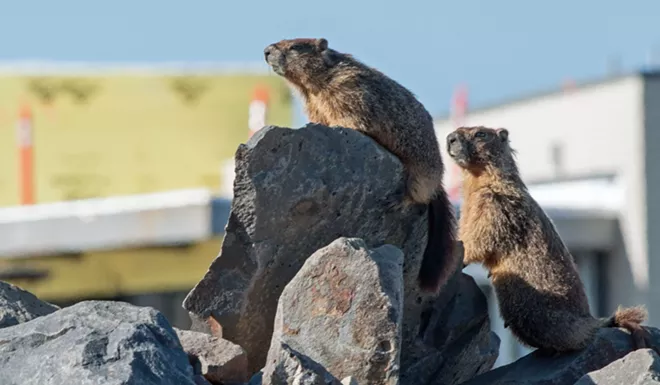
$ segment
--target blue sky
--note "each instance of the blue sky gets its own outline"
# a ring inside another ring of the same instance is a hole
[[[411,89],[434,115],[446,113],[453,88],[461,82],[468,84],[471,105],[478,106],[536,91],[558,87],[567,77],[579,80],[602,77],[606,74],[608,57],[618,55],[624,70],[630,71],[645,65],[649,51],[655,47],[660,60],[660,29],[657,21],[660,14],[660,0],[619,1],[611,0],[549,1],[511,0],[413,1],[336,0],[328,2],[296,0],[263,1],[193,0],[116,0],[103,2],[84,0],[2,0],[2,18],[0,25],[0,59],[40,59],[114,61],[135,61],[206,60],[235,62],[262,61],[262,48],[270,42],[289,37],[326,37],[333,48],[351,53],[365,62],[382,70]]]

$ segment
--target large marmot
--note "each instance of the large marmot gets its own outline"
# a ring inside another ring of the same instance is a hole
[[[377,70],[363,64],[351,56],[328,48],[328,41],[322,38],[282,40],[265,48],[265,59],[275,72],[282,76],[301,93],[310,121],[328,126],[340,126],[357,130],[369,136],[399,158],[405,167],[407,176],[407,190],[399,203],[405,206],[415,204],[428,205],[429,225],[428,240],[418,278],[420,287],[427,291],[438,291],[457,268],[460,258],[454,253],[455,231],[455,215],[442,183],[444,169],[431,115],[409,90]]]

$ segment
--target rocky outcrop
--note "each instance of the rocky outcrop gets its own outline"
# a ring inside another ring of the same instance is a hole
[[[656,385],[660,384],[660,356],[654,351],[650,349],[641,349],[632,352],[601,369],[590,373],[582,377],[575,385],[617,385],[621,384],[640,385]]]
[[[201,374],[207,380],[212,383],[222,384],[225,383],[242,383],[248,381],[249,377],[247,370],[247,356],[245,352],[241,347],[226,340],[208,334],[185,330],[180,330],[175,328],[176,333],[184,350],[188,355],[191,363],[197,374]]]
[[[0,328],[11,326],[26,322],[31,320],[57,311],[59,307],[43,301],[32,294],[18,287],[5,282],[0,281]]]
[[[574,384],[584,376],[591,372],[596,371],[625,356],[633,350],[632,337],[626,332],[616,328],[606,328],[600,330],[592,343],[585,349],[574,353],[553,357],[547,356],[534,352],[520,359],[513,363],[496,369],[468,381],[463,385],[555,385]],[[653,346],[660,347],[660,330],[653,328],[648,328],[653,340]],[[629,368],[637,367],[646,365],[632,362],[625,366]],[[598,384],[591,379],[584,378],[582,384]],[[632,357],[635,362],[643,357],[636,353]],[[627,377],[632,381],[636,375],[629,371]],[[611,382],[619,384],[636,384],[633,382]],[[614,367],[623,367],[621,362]],[[597,374],[595,378],[604,378]],[[612,373],[611,369],[604,373]]]
[[[49,384],[61,384],[154,385],[193,385],[193,371],[174,331],[166,319],[158,312],[151,308],[142,308],[120,302],[85,301],[18,325],[0,329],[0,384],[42,385]]]
[[[184,301],[184,307],[202,320],[213,316],[222,326],[223,337],[241,346],[247,351],[250,371],[255,372],[264,366],[270,340],[279,296],[310,255],[342,236],[361,238],[370,249],[387,243],[397,247],[404,253],[404,316],[402,324],[401,366],[406,367],[419,358],[413,353],[421,312],[430,306],[433,297],[419,293],[416,280],[427,238],[426,208],[405,211],[387,210],[389,200],[401,198],[403,191],[403,168],[398,159],[368,137],[350,129],[308,125],[300,129],[265,127],[240,146],[235,157],[236,168],[232,206],[220,255],[212,263],[208,271]]]
[[[335,378],[353,377],[358,384],[382,385],[398,384],[403,292],[403,253],[394,246],[386,245],[370,250],[360,238],[339,238],[326,247],[319,250],[308,259],[295,277],[285,288],[279,300],[273,336],[263,377],[263,385],[276,384],[275,377],[282,366],[287,366],[280,360],[288,356],[282,350],[284,346],[306,355],[309,359],[321,364]]]

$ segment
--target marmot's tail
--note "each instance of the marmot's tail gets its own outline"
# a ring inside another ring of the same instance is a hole
[[[619,307],[615,313],[611,317],[603,319],[602,327],[618,327],[626,329],[630,332],[633,338],[636,349],[642,349],[647,347],[648,332],[640,325],[647,319],[647,311],[645,307],[640,305],[635,307],[625,308]]]
[[[428,213],[428,239],[421,266],[418,277],[419,286],[423,290],[429,292],[438,292],[456,270],[459,264],[461,256],[454,252],[455,242],[455,225],[456,221],[454,213],[454,207],[450,202],[445,191],[441,190],[433,201],[429,202]]]

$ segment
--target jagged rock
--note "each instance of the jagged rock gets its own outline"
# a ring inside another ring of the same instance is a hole
[[[339,380],[326,371],[324,367],[307,356],[297,351],[283,342],[277,349],[278,356],[274,360],[278,362],[269,373],[263,373],[263,376],[252,380],[249,385],[265,384],[272,385],[341,385]]]
[[[573,384],[586,374],[600,369],[631,352],[633,348],[633,341],[629,333],[616,328],[604,328],[598,332],[593,342],[586,349],[557,357],[545,356],[535,351],[511,364],[496,369],[481,375],[462,385],[556,385]],[[660,330],[648,327],[654,346],[660,346]]]
[[[16,325],[57,311],[59,307],[39,299],[31,293],[24,290],[14,285],[0,281],[0,328]]]
[[[422,337],[426,346],[420,346],[418,352],[422,353],[416,363],[406,368],[401,377],[401,384],[416,384],[445,385],[460,384],[491,369],[498,357],[500,340],[490,329],[487,300],[471,276],[461,273],[454,277],[457,281],[457,285],[448,285],[449,289],[438,297],[431,312],[427,315]]]
[[[249,372],[254,373],[263,367],[271,338],[278,298],[284,288],[311,254],[342,236],[362,238],[370,249],[388,243],[400,248],[404,254],[404,317],[402,325],[401,367],[405,368],[416,361],[414,342],[417,336],[421,311],[431,305],[433,297],[421,294],[417,287],[417,277],[427,237],[426,208],[412,208],[405,212],[386,209],[392,198],[399,200],[404,189],[403,167],[397,158],[368,137],[354,130],[336,127],[332,128],[311,124],[299,129],[292,129],[268,126],[259,131],[237,150],[235,158],[236,170],[232,206],[220,255],[212,263],[207,273],[185,299],[184,308],[203,319],[213,316],[222,326],[223,337],[241,346],[248,352]]]
[[[397,248],[388,244],[370,251],[362,239],[342,237],[311,255],[298,273],[283,291],[279,301],[272,340],[263,377],[263,385],[276,384],[270,379],[276,374],[285,354],[282,350],[283,345],[291,348],[323,366],[327,372],[338,378],[353,376],[357,382],[372,385],[398,384],[398,378],[403,292],[403,253]]]
[[[191,358],[194,368],[199,363],[199,372],[208,380],[213,383],[238,382],[246,382],[249,378],[247,370],[247,356],[244,350],[239,346],[229,341],[203,333],[174,328],[184,350]]]
[[[618,385],[622,384],[633,385],[656,385],[660,384],[660,357],[657,353],[650,349],[641,349],[632,352],[601,369],[590,373],[582,377],[575,385]]]
[[[139,384],[144,385],[193,385],[193,371],[174,331],[163,315],[150,307],[138,307],[122,302],[84,301],[30,321],[0,330],[0,383],[9,385],[86,384],[125,385]]]

